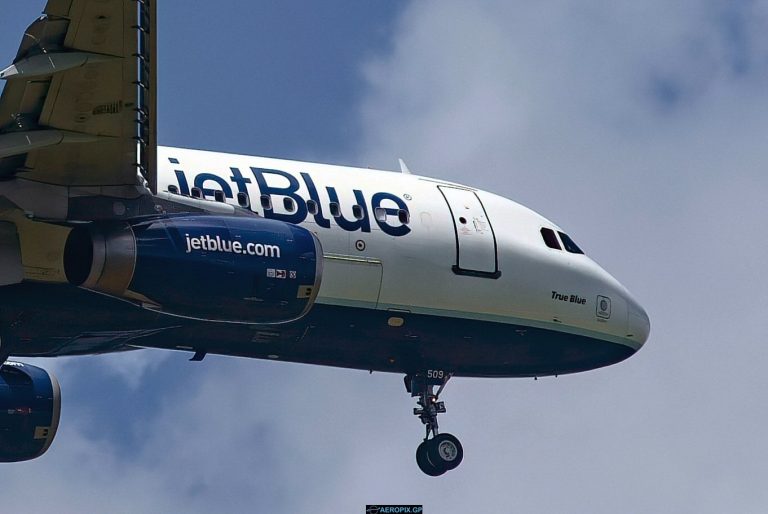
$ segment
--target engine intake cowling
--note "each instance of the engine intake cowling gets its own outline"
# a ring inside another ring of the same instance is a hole
[[[16,462],[34,459],[45,453],[53,441],[58,427],[61,405],[59,384],[53,375],[40,368],[16,362],[6,362],[0,369],[0,462]]]
[[[137,302],[145,307],[168,314],[212,321],[252,323],[277,323],[301,318],[312,307],[320,285],[322,270],[322,250],[316,237],[304,228],[277,220],[205,215],[181,215],[78,227],[71,232],[65,248],[64,265],[69,283]]]

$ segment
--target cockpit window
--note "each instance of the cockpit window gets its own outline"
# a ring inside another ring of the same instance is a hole
[[[555,233],[552,229],[546,228],[541,228],[541,234],[546,245],[550,248],[560,250],[562,249]]]
[[[565,248],[569,253],[580,254],[585,254],[568,235],[562,232],[558,232]]]

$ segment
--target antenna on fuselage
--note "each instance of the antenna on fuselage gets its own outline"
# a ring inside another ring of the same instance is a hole
[[[401,173],[406,174],[411,174],[411,172],[407,166],[402,158],[398,159],[401,172]]]

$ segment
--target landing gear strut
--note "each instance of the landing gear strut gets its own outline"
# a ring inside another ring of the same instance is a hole
[[[417,402],[420,407],[414,408],[413,412],[425,426],[426,433],[423,441],[418,447],[416,453],[417,464],[424,473],[431,476],[438,476],[457,467],[463,459],[463,449],[461,444],[455,436],[447,433],[439,434],[437,415],[446,412],[445,404],[437,399],[451,376],[450,374],[441,370],[430,370],[426,372],[405,376],[406,389],[412,396],[418,398]],[[437,393],[433,390],[438,385]]]

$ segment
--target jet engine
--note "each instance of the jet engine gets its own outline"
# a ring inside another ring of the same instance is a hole
[[[187,214],[144,218],[126,222],[96,223],[75,228],[70,233],[64,250],[64,267],[67,278],[71,284],[125,299],[166,314],[211,321],[250,323],[280,323],[300,318],[311,309],[319,289],[322,272],[322,250],[318,239],[307,229],[281,221],[262,218]]]
[[[52,443],[58,427],[60,412],[60,387],[54,376],[37,367],[16,362],[6,362],[0,369],[0,462],[16,462],[34,459],[45,453]]]

